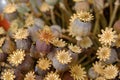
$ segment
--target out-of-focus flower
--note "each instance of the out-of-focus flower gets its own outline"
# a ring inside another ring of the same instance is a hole
[[[8,58],[9,64],[10,62],[13,66],[17,66],[22,63],[23,59],[24,61],[25,54],[24,50],[17,50],[12,53],[14,54],[10,54]]]
[[[50,6],[45,2],[43,2],[39,8],[41,12],[46,12],[50,10]]]
[[[5,7],[3,12],[8,14],[12,13],[16,11],[16,5],[14,4],[10,4],[12,3],[9,4]]]
[[[1,48],[5,40],[5,37],[1,38],[0,39],[0,46]]]
[[[5,69],[1,74],[2,75],[1,78],[3,80],[14,80],[15,78],[14,71],[10,69],[5,70],[7,69]]]
[[[80,47],[79,47],[76,45],[70,44],[68,47],[72,52],[77,53],[81,53],[81,51]]]
[[[25,75],[25,76],[24,80],[36,80],[35,77],[35,73],[31,71],[29,72]]]
[[[58,74],[53,72],[48,73],[45,77],[44,80],[61,80]]]
[[[25,21],[25,27],[28,27],[33,25],[34,23],[34,19],[32,15],[30,13]]]
[[[14,34],[18,29],[19,26],[18,21],[19,23],[18,19],[14,19],[16,20],[11,21],[10,28],[8,30],[8,35],[11,37],[13,37]]]
[[[59,47],[65,47],[67,43],[61,39],[57,38],[54,38],[51,42],[54,46]]]
[[[75,65],[71,67],[70,70],[71,75],[74,79],[75,80],[85,80],[86,74],[85,70],[84,72],[85,69],[80,66],[82,65]]]
[[[67,64],[72,61],[70,60],[72,59],[71,56],[68,51],[62,50],[58,51],[57,52],[56,57],[58,61],[62,64]]]
[[[107,79],[113,79],[117,76],[118,72],[118,68],[114,65],[108,65],[104,70],[104,77]]]
[[[48,70],[50,68],[52,63],[49,59],[45,58],[40,58],[38,62],[37,60],[37,67],[41,69],[42,70]]]
[[[46,26],[42,29],[44,30],[40,30],[40,40],[45,41],[48,45],[54,38],[54,36],[51,30],[48,26]]]
[[[104,71],[104,65],[100,62],[95,62],[95,64],[93,64],[93,67],[94,71],[98,73],[99,74],[103,75]]]
[[[3,27],[0,27],[0,35],[5,34],[6,33]]]
[[[19,29],[13,34],[13,38],[16,40],[18,40],[27,39],[27,38],[29,35],[28,31],[26,30],[28,29],[19,28],[21,29]]]
[[[16,19],[12,21],[10,25],[10,30],[15,31],[16,31],[19,26],[18,24],[19,20],[17,19]]]
[[[102,32],[102,34],[97,35],[100,37],[99,40],[101,43],[101,44],[105,45],[109,45],[110,46],[113,42],[114,44],[116,37],[117,39],[116,31],[113,31],[113,28],[108,28],[107,26],[105,30],[101,30]]]
[[[98,77],[94,80],[106,80],[106,78],[102,77]]]
[[[99,47],[99,50],[98,48],[96,55],[99,57],[96,57],[102,61],[105,61],[109,59],[111,51],[112,50],[108,47],[106,47],[102,46],[104,47]]]
[[[81,41],[80,39],[80,46],[83,48],[88,48],[92,46],[93,45],[92,40],[88,37],[84,37],[84,39],[83,37]]]

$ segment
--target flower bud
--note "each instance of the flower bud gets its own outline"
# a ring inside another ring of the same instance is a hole
[[[99,74],[95,72],[93,68],[90,68],[88,71],[88,76],[92,79],[94,79],[98,77],[99,75]]]
[[[120,20],[117,20],[114,25],[113,27],[116,32],[117,30],[117,33],[120,33]]]

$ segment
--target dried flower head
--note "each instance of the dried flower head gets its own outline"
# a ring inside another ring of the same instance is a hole
[[[80,46],[83,48],[88,48],[92,46],[93,45],[92,40],[88,37],[84,37],[84,39],[83,37],[81,41],[80,39]]]
[[[61,39],[57,38],[54,38],[51,43],[55,46],[58,47],[65,47],[67,43]]]
[[[13,36],[15,39],[16,40],[27,39],[27,38],[29,34],[27,30],[28,29],[26,29],[21,28],[17,30],[13,35]]]
[[[100,62],[95,62],[95,64],[93,64],[93,68],[96,73],[97,71],[97,73],[102,75],[104,70],[104,65]]]
[[[100,37],[99,41],[102,43],[100,44],[107,45],[111,46],[111,43],[114,42],[115,42],[115,38],[117,38],[116,31],[113,31],[113,28],[108,28],[107,26],[105,30],[101,30],[102,32],[101,36],[100,33],[98,36]]]
[[[69,64],[67,63],[71,62],[72,57],[71,56],[68,51],[62,50],[58,51],[57,52],[56,57],[59,62],[63,64]]]
[[[24,59],[25,55],[25,51],[20,49],[20,51],[18,48],[17,50],[12,53],[14,54],[10,54],[10,56],[8,58],[9,63],[10,63],[14,66],[19,66],[17,65],[21,64]]]
[[[35,73],[31,71],[29,72],[25,75],[25,76],[24,80],[36,80],[35,77]]]
[[[93,15],[89,12],[85,11],[81,11],[77,13],[77,15],[80,20],[81,21],[85,22],[89,22],[89,21],[93,20]]]
[[[94,80],[107,80],[103,77],[98,77]]]
[[[75,80],[85,80],[86,74],[87,73],[83,70],[85,69],[80,66],[82,65],[75,65],[71,67],[70,70],[71,75],[74,79]]]
[[[75,19],[79,19],[77,14],[73,14],[70,19],[70,24],[74,22]]]
[[[16,11],[16,5],[14,4],[10,4],[12,3],[8,4],[7,7],[6,5],[3,12],[8,14],[12,13]]]
[[[44,80],[62,80],[60,79],[58,74],[53,72],[48,73],[45,77]]]
[[[1,78],[3,80],[14,80],[15,78],[14,71],[10,69],[5,70],[7,69],[5,69],[1,74],[2,75]]]
[[[28,27],[34,24],[34,19],[32,15],[30,13],[25,21],[25,27]]]
[[[0,39],[0,46],[1,48],[5,40],[5,37],[1,38]]]
[[[0,35],[5,34],[5,32],[4,28],[0,26]]]
[[[40,31],[40,40],[45,41],[48,45],[54,38],[54,36],[51,30],[48,26],[46,26],[43,28],[44,29]]]
[[[50,10],[50,6],[45,2],[43,2],[41,6],[39,8],[41,12],[46,12]]]
[[[117,76],[118,72],[118,68],[114,65],[108,65],[104,70],[104,77],[107,79],[113,79]]]
[[[49,59],[45,58],[40,58],[38,62],[37,60],[37,67],[41,69],[42,70],[46,70],[50,68],[52,63]]]
[[[104,47],[99,47],[99,50],[98,48],[96,55],[99,57],[96,57],[102,61],[105,61],[109,59],[111,51],[112,50],[108,47],[102,46]]]
[[[81,53],[81,51],[80,47],[79,47],[76,45],[70,44],[68,47],[72,52],[77,53]]]

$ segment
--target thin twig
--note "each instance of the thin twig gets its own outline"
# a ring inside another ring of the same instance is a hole
[[[115,3],[115,7],[110,21],[109,26],[110,27],[112,27],[113,23],[115,19],[116,14],[120,3],[119,4],[120,1],[118,0],[116,0]]]

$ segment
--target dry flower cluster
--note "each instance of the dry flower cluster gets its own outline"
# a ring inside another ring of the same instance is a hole
[[[120,14],[120,0],[0,0],[0,58],[0,80],[120,80]],[[8,23],[3,23],[4,25],[1,25],[1,22],[4,18]],[[9,26],[5,26],[8,24],[9,23]]]

